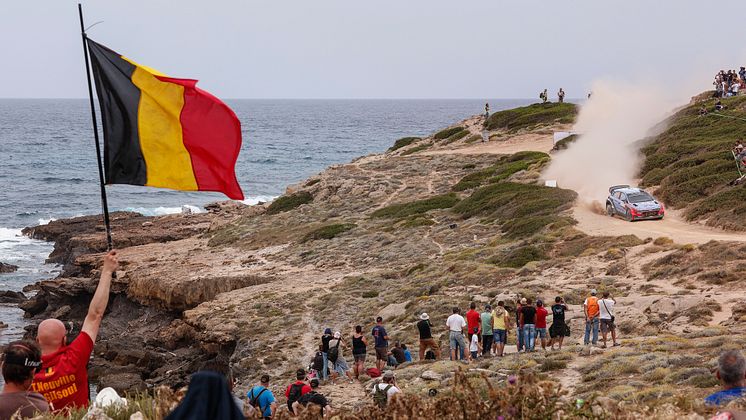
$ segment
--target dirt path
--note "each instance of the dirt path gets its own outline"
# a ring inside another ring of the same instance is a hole
[[[527,150],[538,151],[547,153],[553,148],[553,132],[545,134],[538,134],[534,133],[515,136],[505,140],[495,140],[485,143],[478,142],[466,147],[455,149],[434,150],[434,151],[420,153],[420,155],[468,154],[511,154]]]
[[[634,234],[641,238],[652,237],[668,237],[681,244],[690,243],[701,244],[711,240],[728,241],[746,241],[746,233],[729,232],[684,221],[676,211],[668,210],[664,220],[628,222],[619,218],[614,218],[594,212],[589,206],[580,204],[573,209],[573,216],[578,222],[577,228],[591,235],[621,235]]]

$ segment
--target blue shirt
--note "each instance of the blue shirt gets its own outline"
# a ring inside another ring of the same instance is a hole
[[[383,326],[377,325],[372,330],[372,334],[375,340],[375,347],[379,348],[384,347],[388,348],[388,340],[384,339],[387,334],[385,329]]]
[[[275,398],[270,389],[268,389],[260,394],[261,391],[266,388],[262,386],[255,386],[247,393],[248,403],[250,405],[255,396],[259,396],[256,401],[258,406],[257,408],[262,411],[262,417],[271,417],[272,413],[271,404],[275,402]]]
[[[733,388],[717,392],[705,398],[705,403],[708,405],[714,405],[716,406],[724,404],[731,400],[736,399],[745,395],[746,393],[746,388],[741,387]]]
[[[407,348],[407,350],[404,350],[405,360],[407,362],[412,362],[412,357],[410,352]]]

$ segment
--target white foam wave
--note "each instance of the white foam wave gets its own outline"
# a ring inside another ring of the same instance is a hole
[[[247,205],[252,206],[261,203],[271,202],[277,198],[277,196],[261,195],[257,195],[259,196],[250,196],[241,202]]]
[[[53,221],[58,220],[55,218],[41,218],[39,219],[38,220],[38,225],[46,225]]]
[[[13,262],[39,259],[43,262],[46,257],[51,251],[53,246],[51,243],[30,238],[21,234],[21,229],[8,228],[0,227],[0,259],[4,262]]]

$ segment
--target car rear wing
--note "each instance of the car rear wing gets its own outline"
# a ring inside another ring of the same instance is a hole
[[[631,186],[627,185],[617,185],[609,188],[609,194],[613,194],[614,191],[620,189],[628,188]]]

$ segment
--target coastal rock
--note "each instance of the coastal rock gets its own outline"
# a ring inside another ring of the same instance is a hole
[[[48,303],[43,295],[37,295],[19,304],[18,307],[25,312],[27,317],[31,317],[36,315],[44,311],[47,307]]]
[[[20,303],[26,300],[27,298],[22,292],[18,292],[6,290],[7,291],[0,291],[0,303]]]
[[[379,310],[378,316],[381,316],[385,321],[394,318],[398,317],[405,314],[407,305],[410,302],[406,302],[391,304],[385,307],[380,311]]]
[[[428,381],[438,381],[442,380],[443,377],[444,376],[436,372],[429,370],[424,370],[420,375],[421,378]]]
[[[17,271],[19,267],[15,265],[0,262],[0,273],[9,273]]]

